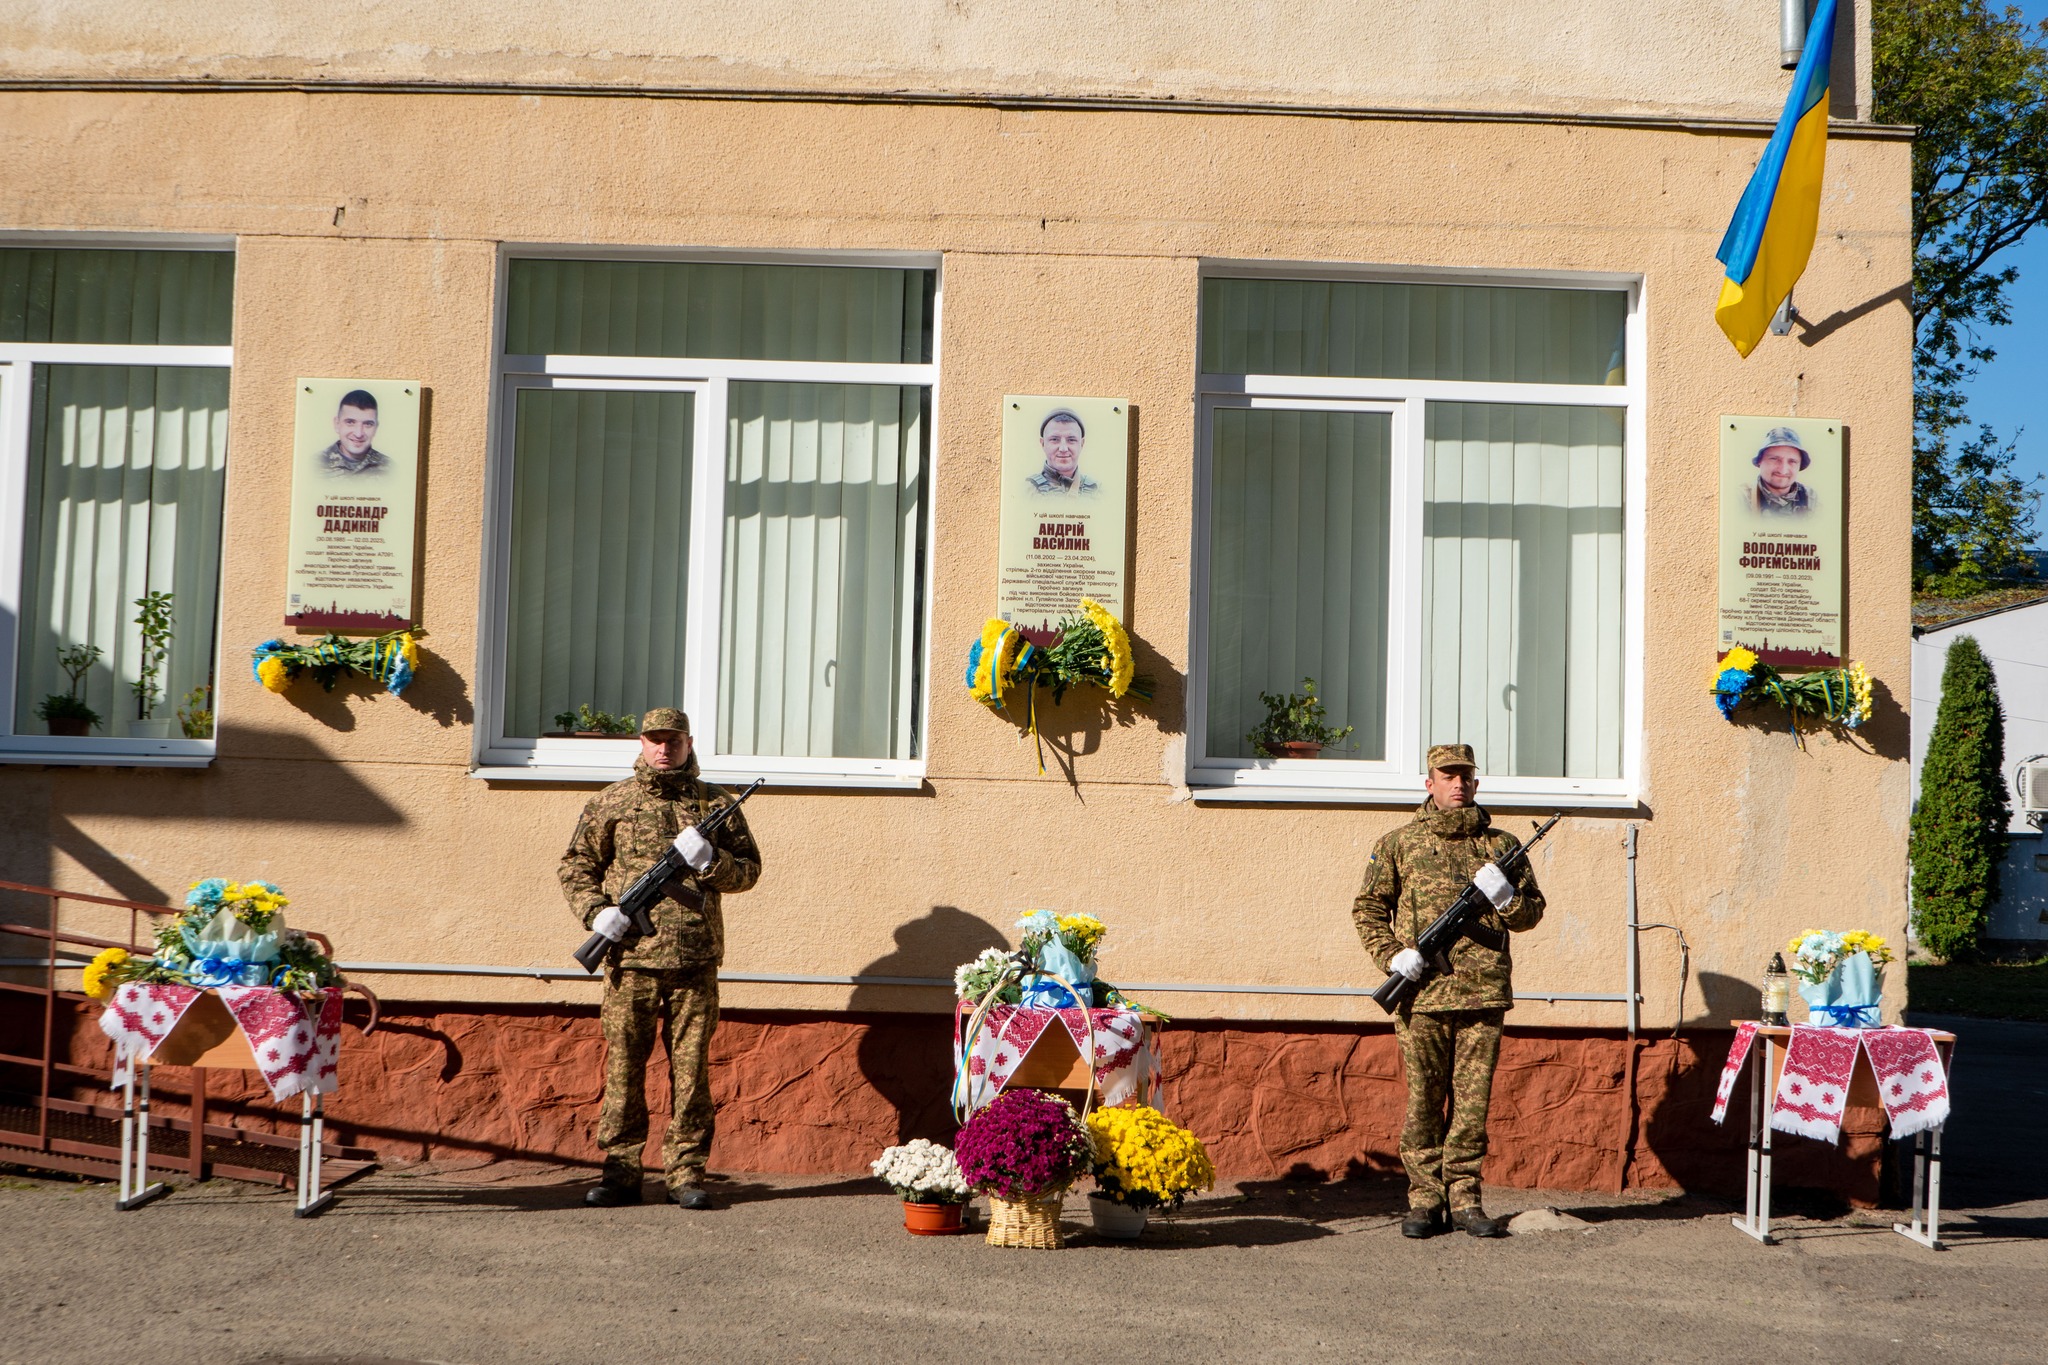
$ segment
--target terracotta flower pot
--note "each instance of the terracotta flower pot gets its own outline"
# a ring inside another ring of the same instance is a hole
[[[54,718],[47,721],[48,732],[51,736],[74,737],[85,737],[89,735],[90,722],[82,718]]]
[[[1275,758],[1288,759],[1311,759],[1316,757],[1323,746],[1319,743],[1311,741],[1271,741],[1262,745],[1267,754]]]
[[[907,1231],[915,1235],[925,1236],[958,1234],[964,1231],[962,1219],[964,1205],[957,1203],[919,1203],[903,1200],[904,1222]]]

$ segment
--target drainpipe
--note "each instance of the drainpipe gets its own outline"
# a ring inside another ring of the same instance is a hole
[[[1792,70],[1796,68],[1803,54],[1807,33],[1807,13],[1805,0],[1780,0],[1781,51],[1780,55],[1781,69]]]
[[[1617,1172],[1616,1194],[1626,1191],[1640,1109],[1637,1085],[1638,1063],[1641,1044],[1638,1038],[1640,987],[1640,975],[1638,942],[1640,931],[1637,885],[1637,823],[1630,822],[1625,829],[1628,917],[1626,986],[1627,1034],[1624,1085],[1626,1100],[1625,1124]]]
[[[1638,941],[1641,926],[1639,920],[1637,886],[1637,824],[1631,823],[1626,826],[1625,841],[1627,864],[1627,889],[1628,923],[1626,967],[1627,1033],[1632,1040],[1637,1036],[1639,1020],[1640,980]]]

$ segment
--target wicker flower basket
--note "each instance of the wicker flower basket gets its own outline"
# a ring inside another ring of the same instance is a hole
[[[1065,1243],[1060,1218],[1063,1191],[1056,1190],[1031,1198],[1014,1202],[990,1195],[991,1213],[986,1239],[988,1245],[1037,1249],[1064,1249]]]

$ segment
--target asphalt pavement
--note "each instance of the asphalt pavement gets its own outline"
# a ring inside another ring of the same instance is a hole
[[[1488,1197],[1495,1213],[1555,1206],[1585,1225],[1490,1242],[1455,1234],[1415,1243],[1398,1236],[1401,1190],[1396,1180],[1242,1184],[1192,1202],[1130,1244],[1088,1233],[1084,1197],[1069,1198],[1070,1247],[1059,1253],[990,1248],[979,1236],[916,1238],[902,1231],[898,1205],[870,1180],[734,1177],[714,1184],[721,1208],[698,1214],[658,1203],[606,1212],[580,1206],[586,1174],[510,1166],[378,1172],[347,1187],[324,1217],[294,1221],[289,1196],[217,1180],[120,1215],[106,1185],[0,1178],[0,1365],[128,1360],[160,1365],[396,1365],[671,1361],[1072,1361],[1109,1355],[1195,1361],[1908,1361],[2020,1361],[2048,1359],[2048,1180],[2039,1156],[2048,1137],[2048,1026],[1919,1019],[1960,1033],[1944,1252],[1926,1251],[1891,1232],[1892,1211],[1779,1222],[1780,1246],[1762,1247],[1733,1230],[1727,1203],[1675,1193],[1627,1196],[1501,1190]]]

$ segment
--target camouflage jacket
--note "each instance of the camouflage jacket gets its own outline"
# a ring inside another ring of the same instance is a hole
[[[1400,949],[1414,946],[1421,932],[1452,903],[1484,863],[1502,858],[1521,845],[1513,835],[1491,827],[1489,814],[1477,807],[1442,812],[1426,801],[1410,823],[1385,835],[1376,846],[1352,912],[1362,943],[1383,972]],[[1512,1007],[1511,954],[1504,937],[1499,951],[1462,936],[1450,950],[1451,974],[1426,979],[1412,1005],[1423,1012]],[[1526,864],[1512,877],[1517,893],[1504,909],[1485,911],[1479,922],[1494,931],[1524,932],[1540,922],[1546,902]]]
[[[732,798],[723,789],[701,780],[694,753],[679,773],[658,773],[637,759],[633,776],[608,786],[589,801],[559,865],[559,878],[572,911],[587,930],[599,909],[616,903],[638,877],[654,865],[678,833]],[[714,837],[715,857],[704,873],[679,876],[652,910],[657,931],[626,953],[613,947],[609,960],[625,967],[647,969],[689,969],[719,965],[725,952],[720,893],[742,892],[756,885],[762,868],[761,855],[741,813],[737,813]],[[694,887],[703,892],[702,908],[692,909],[673,894]]]

